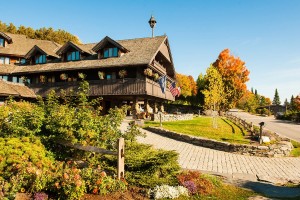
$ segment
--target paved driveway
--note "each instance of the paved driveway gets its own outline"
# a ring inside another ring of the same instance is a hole
[[[146,137],[138,137],[139,142],[152,145],[156,148],[168,150],[174,150],[179,153],[179,157],[178,161],[181,167],[185,169],[198,170],[215,174],[221,174],[228,177],[249,180],[256,181],[257,177],[261,179],[266,179],[272,182],[276,182],[281,179],[291,180],[300,182],[300,158],[287,157],[285,158],[272,158],[249,156],[230,153],[197,146],[165,137],[159,135],[145,130],[141,129],[146,135]],[[125,130],[129,122],[124,121],[121,126],[121,130]]]
[[[300,124],[297,124],[286,121],[280,120],[275,119],[274,116],[266,117],[259,116],[248,114],[250,113],[242,112],[231,112],[232,114],[244,119],[248,122],[252,122],[257,125],[258,125],[259,122],[265,122],[265,128],[277,133],[282,136],[284,136],[297,141],[300,142]]]

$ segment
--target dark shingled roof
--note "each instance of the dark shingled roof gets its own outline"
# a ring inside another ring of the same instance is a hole
[[[0,80],[0,88],[1,88],[0,92],[0,96],[16,96],[21,97],[36,98],[36,96],[34,92],[23,84],[17,83],[8,82],[1,79]]]
[[[55,54],[57,50],[62,46],[52,41],[43,40],[31,39],[27,38],[25,35],[6,33],[0,32],[1,33],[7,35],[12,41],[12,43],[4,47],[0,47],[0,54],[11,55],[17,55],[21,57],[23,57],[36,45],[44,51],[49,53],[49,55],[54,54]]]
[[[62,71],[69,70],[97,68],[108,67],[115,67],[135,65],[146,65],[150,63],[154,57],[161,45],[167,38],[167,36],[159,36],[152,38],[142,38],[116,41],[125,48],[131,51],[126,53],[119,57],[108,58],[104,59],[86,60],[66,62],[51,63],[35,65],[30,65],[14,67],[7,69],[7,66],[3,65],[0,65],[0,74],[5,72],[10,71],[10,73],[33,73],[37,72],[58,71]],[[95,46],[97,44],[88,44],[84,45],[77,45],[81,47],[83,46],[89,49]]]

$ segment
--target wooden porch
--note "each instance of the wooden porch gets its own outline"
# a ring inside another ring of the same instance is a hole
[[[101,96],[125,96],[129,95],[136,96],[142,95],[143,96],[149,96],[162,99],[174,101],[176,99],[172,95],[168,88],[166,88],[166,92],[164,95],[161,91],[161,89],[158,83],[151,80],[147,78],[143,79],[133,78],[126,78],[124,79],[100,80],[92,80],[88,81],[90,85],[90,96],[94,97]],[[37,95],[44,97],[52,90],[58,92],[62,89],[68,92],[77,90],[79,85],[79,81],[75,81],[73,82],[64,82],[44,83],[30,84],[29,87],[34,90]]]

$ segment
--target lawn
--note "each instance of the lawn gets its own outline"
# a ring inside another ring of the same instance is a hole
[[[237,126],[233,123],[225,118],[218,118],[217,121],[218,126],[216,129],[212,127],[212,117],[195,117],[193,120],[189,120],[169,122],[163,122],[162,124],[163,128],[169,130],[190,135],[203,137],[213,139],[220,141],[224,141],[232,143],[249,144],[251,140],[245,138],[246,131]],[[144,124],[147,126],[151,126],[158,127],[160,122],[149,122],[149,121]]]
[[[300,155],[300,143],[296,141],[292,140],[291,141],[292,145],[293,143],[294,148],[291,152],[291,156],[295,157],[299,157]]]

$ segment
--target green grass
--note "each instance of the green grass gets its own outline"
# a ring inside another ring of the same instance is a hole
[[[300,155],[300,143],[296,141],[292,140],[291,141],[292,145],[293,143],[294,148],[291,152],[291,156],[295,157],[299,157]]]
[[[190,135],[202,137],[233,143],[245,144],[249,144],[251,140],[245,138],[246,131],[245,131],[230,121],[224,118],[218,118],[217,122],[218,126],[216,129],[212,127],[212,117],[197,117],[192,120],[177,121],[171,122],[163,122],[162,124],[163,128],[169,130]],[[158,127],[160,122],[148,122],[144,122],[146,126],[151,126]]]

